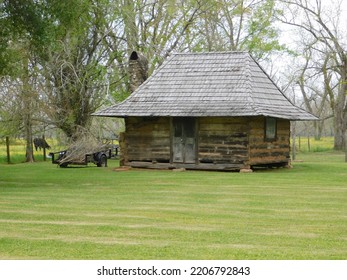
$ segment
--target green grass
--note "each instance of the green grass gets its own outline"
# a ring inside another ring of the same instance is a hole
[[[344,154],[334,152],[299,154],[298,158],[303,162],[294,162],[294,169],[276,169],[244,174],[238,173],[190,171],[183,172],[139,170],[115,171],[116,161],[107,168],[99,168],[92,166],[61,169],[48,162],[10,165],[0,164],[0,259],[347,259],[347,164],[343,162]]]

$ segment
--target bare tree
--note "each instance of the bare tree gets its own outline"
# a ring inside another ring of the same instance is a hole
[[[327,108],[329,108],[329,96],[330,100],[334,97],[332,93],[331,82],[332,78],[331,73],[328,73],[327,68],[328,58],[322,59],[324,60],[323,65],[316,66],[312,57],[312,49],[308,47],[305,51],[303,55],[305,62],[300,70],[296,79],[303,97],[304,103],[308,111],[320,118],[320,120],[313,123],[315,134],[315,139],[320,140],[325,121],[333,116]]]
[[[42,108],[50,118],[52,124],[63,130],[69,138],[75,135],[77,127],[89,127],[91,119],[90,115],[94,112],[99,105],[104,94],[106,86],[104,81],[101,76],[103,73],[102,66],[98,66],[94,57],[95,53],[92,49],[89,53],[88,48],[80,45],[74,47],[69,44],[69,39],[62,43],[64,46],[59,53],[51,53],[50,58],[45,62],[41,72],[44,78],[42,87],[46,94],[41,98]]]
[[[329,10],[327,6],[324,6],[321,0],[312,1],[304,0],[281,0],[285,5],[287,13],[282,15],[281,20],[285,23],[298,28],[300,32],[304,32],[309,38],[306,42],[309,49],[312,54],[311,59],[315,61],[317,72],[323,76],[323,82],[324,92],[323,99],[329,97],[331,107],[334,114],[334,127],[335,133],[334,148],[338,150],[344,149],[345,145],[346,122],[347,118],[346,90],[347,58],[345,35],[343,31],[340,27],[340,19],[341,9],[339,5],[333,6],[333,10]]]

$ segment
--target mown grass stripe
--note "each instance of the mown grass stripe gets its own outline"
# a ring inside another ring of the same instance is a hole
[[[59,259],[347,259],[347,174],[343,154],[331,153],[310,155],[305,155],[304,162],[296,163],[293,169],[284,169],[261,171],[249,174],[214,172],[180,172],[135,170],[124,172],[113,172],[117,162],[112,162],[109,168],[91,167],[59,169],[49,163],[21,164],[8,166],[0,164],[0,259],[20,258]],[[325,160],[316,160],[317,156]]]

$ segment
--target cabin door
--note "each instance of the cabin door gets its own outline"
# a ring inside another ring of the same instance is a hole
[[[196,137],[195,139],[196,131],[196,118],[173,118],[173,139],[172,143],[173,161],[175,163],[196,163]]]

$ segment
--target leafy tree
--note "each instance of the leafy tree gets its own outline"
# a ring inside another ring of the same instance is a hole
[[[245,1],[223,0],[208,0],[203,8],[205,8],[199,21],[197,36],[198,40],[195,47],[199,50],[218,51],[230,50],[235,51],[245,50],[250,52],[259,59],[263,58],[268,54],[274,51],[280,51],[286,48],[278,43],[279,31],[274,24],[275,19],[274,15],[278,13],[273,0],[259,1],[251,0]]]
[[[102,1],[93,2],[87,0],[63,1],[46,0],[36,1],[6,0],[4,6],[9,21],[18,34],[18,38],[23,38],[28,42],[31,60],[35,61],[37,68],[28,71],[38,71],[41,78],[38,82],[40,83],[41,107],[49,117],[52,123],[63,130],[68,137],[73,137],[78,126],[88,127],[90,120],[90,115],[97,107],[99,103],[99,95],[103,88],[101,82],[105,72],[103,61],[105,53],[101,46],[103,32],[102,27],[105,21],[101,5]]]
[[[12,101],[8,104],[10,111],[6,114],[12,118],[1,120],[7,122],[13,119],[12,123],[23,125],[17,129],[22,130],[25,136],[26,142],[26,161],[30,162],[34,161],[32,140],[33,118],[34,114],[36,94],[31,83],[32,77],[31,72],[33,64],[33,50],[36,46],[32,43],[40,40],[43,36],[39,20],[40,16],[31,4],[27,2],[18,0],[10,1],[5,0],[0,6],[0,10],[1,18],[0,23],[2,27],[2,35],[0,55],[3,59],[2,62],[4,67],[0,73],[4,76],[10,77],[15,89],[12,93],[12,99],[6,99]],[[28,10],[19,12],[15,8],[21,5]],[[14,95],[18,99],[18,103],[14,101]],[[13,112],[17,112],[17,116],[13,115]],[[25,17],[25,22],[21,19]],[[7,112],[3,112],[3,117]],[[7,39],[7,43],[3,42]],[[38,42],[37,46],[41,45]],[[19,59],[17,61],[13,58]]]

